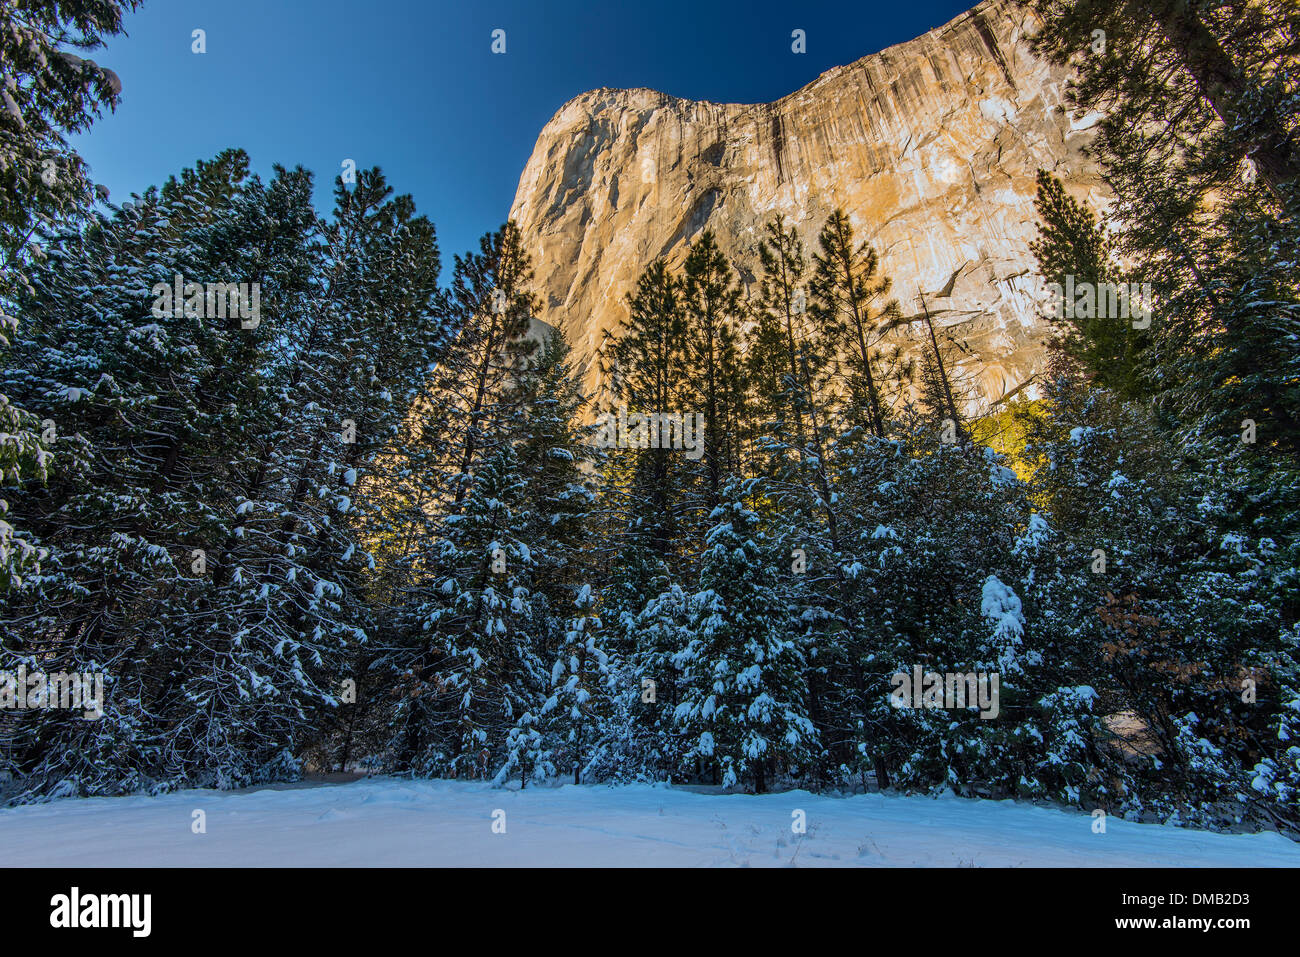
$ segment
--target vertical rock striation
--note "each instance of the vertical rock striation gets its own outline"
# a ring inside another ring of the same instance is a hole
[[[943,27],[825,74],[774,104],[739,105],[689,101],[645,89],[588,91],[565,104],[545,126],[521,177],[511,212],[531,254],[544,307],[541,319],[566,331],[589,387],[598,384],[597,353],[605,330],[615,330],[627,313],[624,297],[644,268],[658,257],[680,266],[690,242],[706,227],[714,231],[748,285],[754,285],[762,227],[778,212],[797,226],[809,252],[827,215],[838,206],[848,212],[858,236],[873,243],[909,322],[890,333],[915,354],[926,344],[918,293],[922,293],[968,398],[968,413],[987,407],[1027,383],[1043,367],[1046,329],[1032,292],[1035,174],[1040,166],[1058,173],[1073,193],[1096,203],[1104,198],[1097,170],[1082,152],[1095,117],[1074,117],[1064,100],[1066,75],[1029,52],[1033,15],[1010,0],[987,0]]]

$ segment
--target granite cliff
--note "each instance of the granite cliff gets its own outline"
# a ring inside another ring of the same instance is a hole
[[[1035,173],[1040,166],[1056,172],[1075,196],[1097,203],[1105,198],[1096,169],[1083,152],[1096,117],[1073,116],[1065,100],[1066,74],[1030,53],[1034,16],[1011,0],[987,0],[943,27],[825,73],[807,86],[773,103],[744,105],[689,101],[646,89],[589,91],[566,103],[544,127],[520,180],[510,214],[522,231],[544,306],[540,319],[565,331],[589,387],[598,385],[596,356],[605,330],[615,330],[626,315],[625,297],[644,268],[657,257],[679,266],[691,241],[706,227],[713,230],[747,284],[754,284],[763,225],[778,212],[797,226],[809,252],[827,215],[838,206],[849,214],[857,235],[875,245],[905,315],[920,318],[922,293],[968,397],[968,413],[987,407],[1026,385],[1044,364],[1046,328],[1032,293]],[[925,329],[914,320],[892,332],[908,349],[921,349]]]

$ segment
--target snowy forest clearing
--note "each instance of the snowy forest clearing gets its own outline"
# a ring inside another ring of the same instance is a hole
[[[778,866],[1156,866],[1300,867],[1300,846],[1277,834],[1231,835],[1108,819],[1105,834],[1093,833],[1091,816],[1013,802],[868,794],[839,799],[800,791],[767,795],[709,794],[652,786],[569,786],[507,791],[476,783],[375,778],[336,786],[266,788],[239,792],[191,790],[158,797],[70,799],[0,811],[0,840],[6,866]],[[806,812],[806,835],[791,833],[796,810]],[[505,834],[493,831],[496,810],[505,811]],[[193,833],[196,811],[202,811],[206,833]]]

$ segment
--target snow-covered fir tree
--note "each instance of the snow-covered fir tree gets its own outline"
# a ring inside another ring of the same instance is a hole
[[[583,584],[574,600],[574,616],[568,620],[563,641],[550,674],[552,692],[541,710],[548,720],[548,726],[555,745],[552,750],[556,765],[565,771],[572,770],[574,784],[581,783],[585,772],[592,763],[600,761],[599,749],[607,746],[609,702],[612,678],[609,657],[604,650],[601,619],[595,612],[596,599],[589,585]]]
[[[683,757],[715,772],[718,783],[730,788],[744,782],[762,793],[781,775],[805,773],[818,754],[817,734],[806,712],[805,660],[792,634],[779,582],[786,564],[774,555],[757,516],[744,502],[761,491],[755,485],[732,483],[723,489],[723,500],[710,517],[714,524],[707,538],[697,593],[688,625],[688,643],[674,654],[674,665],[684,673],[685,694],[673,710],[674,722],[690,746]]]
[[[463,510],[445,519],[443,537],[428,544],[426,578],[416,586],[402,653],[384,662],[388,668],[398,668],[403,697],[393,718],[399,761],[420,773],[491,779],[506,760],[506,737],[512,728],[520,727],[514,743],[527,742],[536,731],[534,713],[547,698],[549,672],[539,641],[545,625],[535,605],[532,584],[535,560],[532,548],[518,536],[526,518],[528,491],[514,447],[503,441],[471,477]],[[527,728],[517,724],[527,715]]]
[[[108,703],[100,721],[72,723],[46,711],[27,716],[34,735],[52,721],[68,745],[20,754],[18,774],[30,788],[90,792],[197,784],[234,785],[296,772],[297,753],[314,731],[321,710],[335,707],[354,647],[365,639],[365,612],[355,590],[366,563],[349,529],[364,469],[399,417],[436,336],[426,297],[436,280],[436,248],[400,202],[383,209],[386,188],[379,182],[374,224],[352,223],[358,241],[349,261],[380,284],[404,289],[404,302],[388,303],[355,287],[331,289],[307,172],[280,170],[268,185],[249,175],[244,154],[230,152],[190,170],[81,232],[69,229],[55,239],[20,306],[28,318],[15,348],[25,361],[10,371],[5,386],[55,424],[67,467],[43,489],[27,489],[14,503],[50,547],[50,563],[7,608],[6,647],[30,662],[104,674]],[[322,324],[347,357],[326,381],[311,375],[322,362]],[[356,419],[373,428],[358,444],[333,424],[354,408]],[[410,336],[395,354],[392,329],[365,321],[368,315],[404,325]],[[401,254],[380,235],[410,236]]]

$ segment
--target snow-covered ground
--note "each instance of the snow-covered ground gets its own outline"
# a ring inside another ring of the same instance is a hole
[[[1009,802],[872,795],[836,798],[800,791],[769,795],[707,794],[663,787],[566,786],[515,791],[462,782],[373,779],[344,784],[228,792],[193,790],[156,798],[72,799],[0,811],[0,863],[11,866],[458,865],[769,866],[1300,866],[1300,846],[1276,834],[1226,835],[1109,819],[1104,834],[1094,832],[1090,815]],[[796,810],[806,815],[806,834],[791,832]],[[494,811],[504,811],[505,833],[494,833]],[[201,810],[207,833],[193,833]]]

